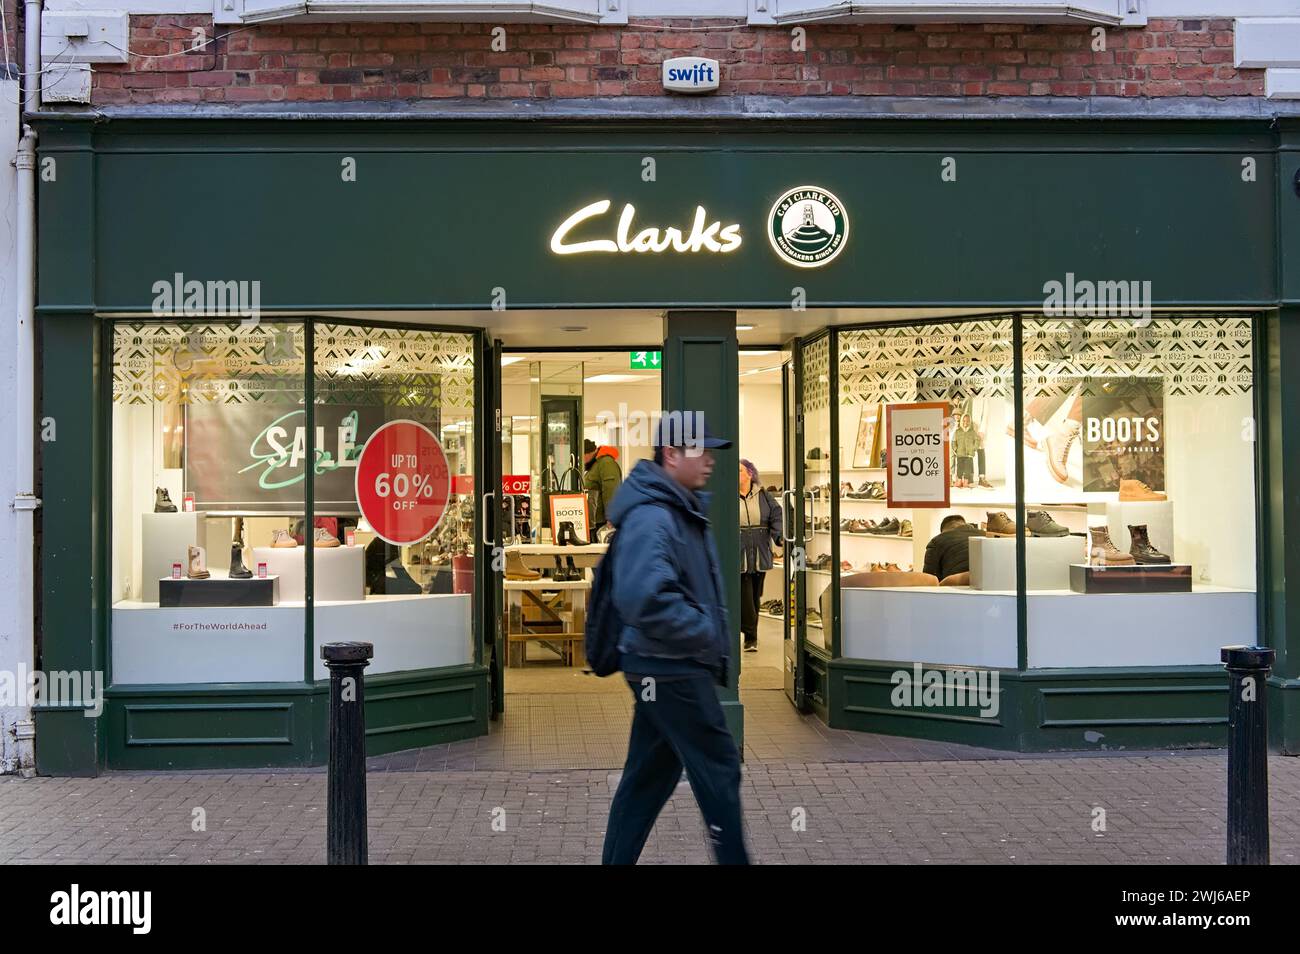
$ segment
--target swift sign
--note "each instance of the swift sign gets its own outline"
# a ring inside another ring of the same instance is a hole
[[[677,92],[695,93],[712,91],[718,89],[720,78],[719,64],[717,60],[703,57],[678,57],[665,60],[662,65],[662,77],[665,90]]]

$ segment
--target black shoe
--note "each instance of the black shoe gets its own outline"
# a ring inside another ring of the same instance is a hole
[[[252,572],[245,567],[242,560],[242,549],[237,543],[232,545],[229,578],[234,579],[248,579],[253,576]]]

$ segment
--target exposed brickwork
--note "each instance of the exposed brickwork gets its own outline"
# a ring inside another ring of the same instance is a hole
[[[635,21],[627,27],[507,25],[505,51],[493,52],[491,24],[405,23],[283,24],[233,30],[198,52],[189,51],[195,26],[212,32],[210,16],[132,16],[130,64],[96,66],[93,103],[324,101],[451,98],[553,98],[662,95],[660,64],[665,57],[694,54],[711,56],[722,62],[722,94],[914,96],[1261,96],[1264,71],[1234,69],[1232,20],[1154,19],[1143,29],[1111,29],[1103,51],[1094,51],[1091,27],[962,24],[809,26],[804,50],[794,50],[789,28],[756,28],[732,21]]]

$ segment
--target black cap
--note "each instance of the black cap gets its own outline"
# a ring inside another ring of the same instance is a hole
[[[733,446],[731,441],[716,436],[709,429],[702,412],[694,411],[664,411],[657,429],[654,442],[656,447],[678,447],[720,449],[728,449]]]
[[[598,446],[592,439],[584,439],[584,450],[583,448],[584,455],[587,454],[593,453],[598,450]]]

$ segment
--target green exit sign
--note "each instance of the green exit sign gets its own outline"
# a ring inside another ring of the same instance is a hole
[[[659,370],[662,360],[662,351],[634,351],[630,353],[630,369],[648,369]]]

